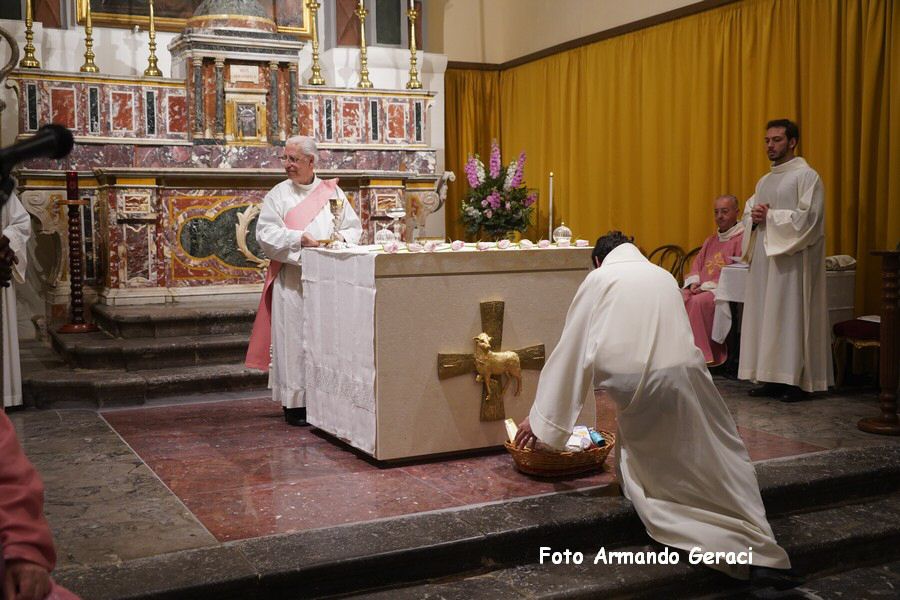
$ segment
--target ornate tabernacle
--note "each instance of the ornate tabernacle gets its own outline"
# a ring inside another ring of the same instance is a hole
[[[427,115],[435,93],[421,90],[351,89],[300,85],[299,53],[305,42],[279,31],[256,0],[206,0],[168,47],[172,54],[172,77],[123,77],[96,73],[62,72],[32,68],[15,70],[9,78],[18,95],[19,139],[26,138],[48,123],[60,123],[73,130],[76,146],[65,160],[37,159],[24,163],[18,174],[20,197],[39,224],[41,251],[47,316],[57,321],[68,313],[67,227],[57,202],[65,197],[65,171],[78,171],[82,201],[85,301],[126,304],[258,295],[266,261],[254,239],[256,207],[268,190],[284,178],[278,146],[294,134],[314,136],[320,144],[318,174],[337,178],[363,223],[365,243],[374,235],[375,222],[388,220],[384,210],[395,205],[406,206],[405,237],[422,230],[425,218],[442,204],[435,149],[429,145]]]

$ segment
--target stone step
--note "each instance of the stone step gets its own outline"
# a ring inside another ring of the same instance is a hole
[[[366,594],[379,598],[585,597],[688,597],[719,590],[740,594],[746,587],[708,569],[681,564],[668,568],[593,566],[567,567],[535,565],[539,546],[591,550],[641,547],[651,544],[630,503],[624,497],[608,497],[608,489],[596,488],[451,510],[432,512],[364,523],[226,543],[218,546],[98,567],[75,567],[55,573],[58,582],[96,600],[111,598],[298,598]],[[853,568],[866,561],[888,561],[900,550],[900,456],[898,445],[859,449],[844,449],[758,464],[757,471],[771,524],[802,574]]]
[[[256,314],[258,300],[250,301],[240,301],[196,304],[192,303],[158,304],[134,306],[113,306],[96,304],[91,307],[92,320],[106,332],[115,337],[128,338],[161,338],[173,336],[249,333]]]
[[[111,337],[103,332],[71,334],[50,333],[52,347],[73,367],[85,369],[119,369],[130,371],[177,368],[210,364],[230,364],[243,362],[250,337],[248,333],[227,333],[183,336],[123,338]]]
[[[23,396],[25,404],[39,408],[102,407],[140,404],[151,399],[207,392],[220,392],[250,389],[259,389],[262,395],[267,393],[268,374],[236,364],[222,364],[136,371],[58,368],[28,372],[23,371]]]

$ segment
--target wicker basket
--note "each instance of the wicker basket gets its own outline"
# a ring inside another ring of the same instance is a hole
[[[552,452],[528,448],[520,449],[507,440],[504,445],[513,458],[517,469],[523,473],[543,477],[557,477],[574,475],[601,468],[615,443],[615,435],[607,431],[597,430],[607,442],[603,447],[594,447],[581,452]]]

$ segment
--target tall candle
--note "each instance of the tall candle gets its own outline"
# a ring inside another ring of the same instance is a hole
[[[409,8],[410,10],[414,10],[415,8],[415,0],[409,0]]]
[[[360,9],[364,9],[364,0],[359,0],[359,7]]]
[[[149,5],[149,13],[150,21],[149,25],[150,29],[150,33],[155,33],[154,12],[154,7],[153,0],[150,0]]]
[[[549,216],[548,237],[549,240],[552,236],[553,226],[553,182],[554,176],[553,172],[550,172],[549,185]]]

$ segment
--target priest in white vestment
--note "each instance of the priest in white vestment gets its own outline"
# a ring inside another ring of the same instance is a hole
[[[519,429],[516,441],[521,447],[537,440],[561,450],[572,432],[586,395],[593,388],[603,389],[616,403],[618,416],[617,455],[618,475],[625,496],[632,502],[650,537],[663,544],[687,551],[700,547],[703,552],[752,552],[752,564],[759,572],[791,568],[787,554],[776,542],[766,516],[753,466],[734,422],[707,369],[702,352],[696,346],[677,282],[669,272],[650,263],[629,238],[616,231],[599,238],[594,254],[595,268],[580,286],[570,306],[560,339],[542,370],[533,407]],[[739,578],[748,578],[749,565],[718,563],[711,566]]]
[[[323,181],[316,176],[314,170],[318,155],[315,141],[308,137],[296,136],[287,140],[282,158],[288,179],[275,186],[264,198],[256,229],[256,238],[262,249],[278,268],[268,272],[273,275],[271,283],[271,363],[269,385],[273,392],[273,400],[280,402],[284,408],[286,420],[293,425],[304,425],[306,416],[304,346],[302,341],[303,319],[314,315],[304,315],[304,304],[301,280],[301,248],[316,247],[335,233],[335,222],[329,206],[329,199],[335,197],[343,200],[343,211],[339,221],[337,236],[349,245],[358,243],[362,233],[360,220],[335,180]],[[269,343],[255,344],[258,328],[267,328],[260,321],[264,309],[262,301],[248,352],[247,366],[266,369]],[[251,359],[255,345],[259,351],[255,360]]]
[[[797,125],[786,119],[768,122],[766,136],[767,154],[772,163],[771,170],[758,181],[754,195],[746,203],[743,219],[746,229],[755,228],[752,234],[745,234],[743,250],[750,263],[743,313],[738,378],[764,383],[750,391],[750,395],[776,397],[784,401],[795,401],[808,392],[825,391],[834,382],[825,286],[824,191],[821,179],[803,158],[794,155],[799,133]]]
[[[10,269],[9,273],[4,272],[2,278],[6,287],[2,287],[2,321],[3,403],[4,407],[22,405],[22,388],[17,318],[16,295],[10,279],[20,284],[24,282],[27,260],[26,245],[31,233],[30,217],[14,192],[3,206],[0,221],[2,232],[0,239],[0,263],[3,270]]]

